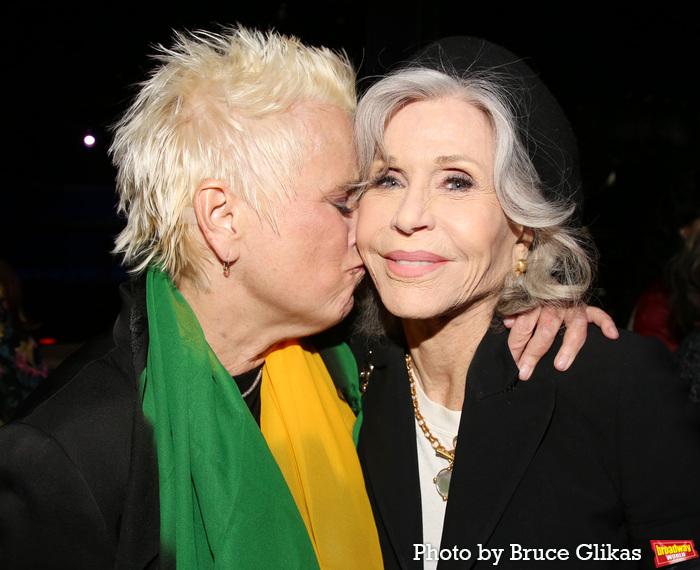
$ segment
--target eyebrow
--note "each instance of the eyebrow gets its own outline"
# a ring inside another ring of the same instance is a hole
[[[480,166],[476,162],[466,156],[462,155],[448,155],[444,156],[439,156],[434,159],[435,164],[439,166],[443,166],[451,164],[458,162],[466,162],[473,165]]]
[[[483,169],[481,165],[468,157],[464,155],[443,155],[434,158],[432,162],[437,166],[442,168],[453,165],[456,163],[467,163],[483,171]],[[396,168],[396,157],[390,155],[386,161],[376,158],[372,166],[376,168],[378,164],[382,165],[384,169],[389,169],[401,171],[401,169]]]
[[[404,173],[401,169],[396,167],[396,158],[390,155],[386,160],[379,158],[375,159],[372,164],[371,169],[374,170],[379,170],[380,173],[384,174],[390,170],[396,170],[401,173]]]

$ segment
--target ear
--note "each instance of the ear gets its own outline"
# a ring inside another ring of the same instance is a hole
[[[514,246],[514,262],[527,259],[529,250],[534,240],[534,230],[528,227],[518,226],[518,229],[516,233],[517,240]]]
[[[216,179],[207,179],[202,182],[195,191],[193,202],[193,206],[198,225],[206,242],[222,263],[227,260],[234,262],[239,257],[240,223],[245,205],[241,199],[233,195],[229,187],[224,181]]]

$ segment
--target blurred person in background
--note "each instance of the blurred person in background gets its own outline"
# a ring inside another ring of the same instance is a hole
[[[692,300],[687,298],[688,292],[688,269],[694,255],[692,241],[700,229],[700,197],[697,186],[698,171],[691,170],[680,174],[674,182],[673,190],[660,206],[667,216],[660,216],[661,220],[669,217],[669,231],[660,234],[669,234],[666,240],[660,239],[661,243],[669,242],[670,254],[666,254],[670,259],[661,260],[663,264],[659,269],[662,275],[641,293],[633,311],[628,328],[645,336],[652,336],[662,340],[673,355],[679,343],[692,327],[697,314],[692,308]],[[653,259],[650,266],[654,267]]]
[[[689,226],[684,237],[687,241],[682,251],[671,261],[668,273],[670,311],[669,316],[670,322],[677,335],[679,342],[677,349],[673,354],[673,363],[678,374],[690,384],[690,394],[693,401],[700,404],[700,217],[693,226]]]
[[[0,424],[7,423],[15,411],[26,398],[47,376],[47,368],[39,348],[30,331],[36,327],[26,317],[22,309],[23,297],[20,282],[12,268],[4,261],[0,259]]]

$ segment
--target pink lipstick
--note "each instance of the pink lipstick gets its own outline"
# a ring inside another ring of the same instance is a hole
[[[398,250],[383,255],[386,261],[389,271],[399,277],[406,278],[413,278],[420,277],[432,272],[446,264],[448,260],[436,254],[426,251],[417,251],[409,252]]]

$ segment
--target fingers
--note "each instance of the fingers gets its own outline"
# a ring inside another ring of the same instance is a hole
[[[619,332],[613,320],[606,312],[599,308],[590,306],[587,306],[585,310],[588,322],[595,324],[600,328],[606,337],[613,340],[619,338]]]
[[[562,345],[554,360],[555,369],[562,371],[566,370],[570,367],[578,353],[583,346],[587,337],[588,319],[585,306],[577,306],[566,309],[564,316],[564,323],[567,327],[562,341]]]
[[[611,339],[619,338],[619,333],[611,317],[601,309],[584,305],[580,307],[574,307],[567,309],[564,321],[566,329],[561,348],[555,359],[555,368],[561,371],[567,370],[571,365],[584,344],[587,337],[588,323],[593,323],[600,327],[605,336]]]
[[[515,362],[518,363],[524,350],[532,335],[538,320],[541,309],[537,307],[533,310],[513,316],[507,317],[504,321],[505,326],[511,329],[508,339],[508,343]]]
[[[519,374],[519,379],[526,380],[530,378],[535,367],[539,361],[548,351],[554,342],[562,324],[565,312],[564,310],[553,307],[543,307],[539,314],[534,333],[527,343],[522,353],[518,362]]]
[[[609,339],[619,338],[619,333],[611,317],[601,309],[583,305],[574,307],[564,308],[549,307],[539,308],[504,319],[505,326],[511,329],[508,342],[512,355],[519,368],[519,379],[526,380],[530,378],[536,365],[552,346],[562,325],[566,324],[566,330],[562,341],[562,345],[554,360],[556,370],[564,371],[569,368],[585,343],[589,322],[596,324]]]

